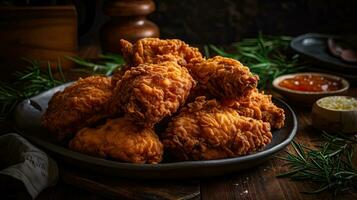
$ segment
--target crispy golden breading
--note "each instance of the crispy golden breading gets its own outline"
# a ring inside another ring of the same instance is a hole
[[[270,126],[278,129],[284,127],[285,115],[283,109],[276,106],[272,101],[272,96],[261,93],[256,89],[255,89],[247,96],[236,99],[227,99],[222,103],[237,110],[240,115],[264,121],[264,122],[268,122],[272,125]]]
[[[215,100],[206,101],[204,97],[198,97],[195,102],[189,104],[181,110],[179,115],[173,118],[168,127],[162,135],[162,139],[165,149],[177,157],[182,160],[206,160],[233,157],[244,155],[258,150],[262,148],[266,145],[271,142],[272,136],[269,123],[239,115],[237,111],[231,108],[222,106]]]
[[[195,87],[191,89],[191,91],[186,101],[186,105],[187,103],[191,103],[195,101],[197,97],[204,96],[207,98],[205,99],[214,99],[214,97],[210,94],[207,92],[207,90],[200,85],[198,84],[197,83]]]
[[[163,146],[155,132],[150,128],[142,128],[133,124],[133,122],[125,118],[109,119],[105,124],[96,128],[83,128],[77,133],[75,138],[70,141],[69,145],[70,149],[90,155],[106,158],[109,158],[122,161],[134,163],[151,163],[155,164],[161,162],[163,154]]]
[[[80,129],[86,126],[91,125],[107,116],[106,107],[112,94],[111,79],[108,77],[96,76],[93,76],[82,79],[80,79],[60,92],[57,92],[52,98],[49,103],[46,111],[42,117],[42,122],[43,126],[56,135],[57,139],[61,140],[66,137],[74,134]]]
[[[171,116],[185,101],[188,96],[191,89],[195,84],[195,83],[186,68],[180,67],[176,62],[166,62],[158,64],[143,64],[127,70],[115,87],[113,94],[113,97],[109,106],[113,114],[119,111],[123,110],[127,116],[138,124],[150,127],[157,123],[165,117]]]
[[[114,88],[118,82],[120,80],[121,80],[122,77],[129,68],[130,70],[130,67],[126,65],[121,68],[113,72],[111,83],[113,87]]]
[[[193,78],[197,81],[199,86],[207,90],[209,93],[218,98],[229,97],[238,97],[247,95],[248,93],[256,87],[259,79],[258,76],[254,75],[250,72],[248,67],[243,66],[240,62],[233,59],[217,56],[210,59],[204,61],[198,62],[193,62],[187,66]]]
[[[283,128],[285,119],[284,110],[273,104],[271,96],[260,92],[256,89],[259,77],[251,73],[248,67],[233,59],[217,56],[206,60],[198,50],[177,39],[167,40],[161,40],[157,38],[147,38],[139,40],[133,44],[125,40],[120,40],[120,48],[127,64],[110,77],[94,76],[79,80],[61,92],[56,93],[52,98],[42,118],[42,124],[60,140],[65,141],[74,135],[69,144],[70,149],[89,155],[132,163],[161,163],[163,156],[164,150],[172,154],[180,160],[207,160],[228,158],[246,155],[264,148],[272,139],[271,127]],[[154,128],[160,134],[160,139],[155,133]]]
[[[191,47],[182,41],[177,39],[171,39],[163,40],[156,38],[145,38],[139,40],[133,44],[125,40],[120,40],[121,49],[125,59],[128,65],[132,66],[136,66],[141,64],[158,63],[166,61],[175,61],[181,65],[185,65],[190,62],[194,59],[199,60],[203,59],[201,54],[197,48]]]

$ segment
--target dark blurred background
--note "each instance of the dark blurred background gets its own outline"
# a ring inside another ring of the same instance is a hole
[[[162,38],[177,38],[182,39],[190,43],[201,44],[211,43],[218,44],[226,44],[234,42],[246,37],[254,37],[261,31],[266,34],[275,35],[290,35],[294,36],[308,32],[312,32],[342,34],[352,34],[357,33],[357,0],[178,0],[155,0],[156,6],[156,11],[148,17],[159,26]],[[105,18],[99,8],[97,23],[102,22]],[[96,1],[100,4],[103,1]],[[89,4],[90,0],[85,3]]]
[[[177,38],[185,40],[189,43],[200,44],[214,43],[215,44],[228,44],[242,39],[246,37],[255,37],[261,30],[264,34],[275,35],[287,35],[296,36],[303,33],[312,32],[342,34],[352,34],[357,33],[357,0],[178,0],[155,0],[156,6],[156,11],[148,17],[159,26],[162,38]],[[91,28],[91,32],[83,35],[80,41],[86,43],[91,42],[95,39],[101,23],[107,19],[102,12],[101,5],[103,1],[99,0],[93,1],[82,1],[82,4],[97,4],[96,22]]]
[[[260,30],[265,34],[276,35],[290,35],[294,36],[308,32],[314,32],[344,34],[357,33],[357,0],[179,0],[156,0],[157,10],[150,18],[160,27],[162,37],[167,38],[178,37],[190,43],[213,43],[222,44],[234,42],[246,37],[255,37]]]
[[[243,38],[255,37],[261,32],[266,35],[286,35],[295,36],[309,32],[322,33],[328,33],[340,35],[357,35],[357,0],[154,0],[157,9],[147,17],[160,28],[161,38],[179,38],[192,45],[209,44],[225,45],[239,41]],[[35,55],[34,58],[47,60],[55,55],[53,50],[60,51],[61,55],[68,52],[74,54],[78,48],[89,45],[100,46],[100,33],[104,23],[115,21],[104,14],[103,2],[115,3],[122,2],[130,3],[135,2],[130,0],[46,0],[0,0],[0,31],[3,35],[0,41],[0,46],[4,47],[2,60],[8,58],[12,63],[14,59],[9,54],[17,54],[17,47],[21,47],[24,52],[21,56]],[[108,32],[118,36],[116,30],[117,24],[113,24],[112,29]],[[13,49],[12,53],[7,53],[9,46]],[[34,11],[30,6],[37,6]],[[59,6],[50,8],[45,6]],[[143,0],[137,2],[149,2]],[[38,36],[42,34],[47,37]],[[41,24],[42,28],[36,25]],[[123,26],[127,30],[131,29]],[[39,55],[49,55],[44,57]]]
[[[294,36],[305,33],[312,32],[342,34],[352,34],[357,33],[357,0],[154,0],[156,4],[156,11],[148,17],[159,26],[162,38],[177,38],[182,39],[189,43],[200,44],[212,43],[217,44],[228,44],[242,39],[246,37],[255,37],[261,30],[264,34],[273,35],[290,35]],[[103,13],[103,4],[104,0],[46,0],[0,0],[0,5],[62,5],[74,2],[77,9],[80,40],[80,44],[98,43],[98,33],[102,24],[108,19]]]

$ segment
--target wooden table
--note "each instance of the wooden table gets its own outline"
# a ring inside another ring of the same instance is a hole
[[[350,193],[334,197],[332,193],[324,193],[316,195],[309,195],[301,193],[303,191],[310,191],[315,188],[311,183],[303,182],[295,182],[285,178],[283,179],[276,178],[276,175],[287,169],[282,165],[285,162],[273,157],[260,166],[233,174],[220,177],[215,177],[198,180],[172,181],[150,181],[130,180],[111,177],[104,177],[77,170],[58,162],[61,170],[61,179],[56,186],[46,189],[36,198],[40,200],[51,199],[63,199],[70,200],[79,199],[92,200],[112,198],[121,199],[199,199],[207,200],[212,199],[246,199],[252,200],[257,199],[262,200],[266,199],[268,200],[289,199],[293,200],[304,199],[347,199],[345,200],[357,199],[357,193]],[[313,146],[321,141],[321,137],[316,130],[312,129],[310,115],[311,108],[292,105],[292,106],[298,117],[298,131],[295,140],[302,143]],[[82,52],[82,56],[91,57],[98,54],[97,48],[85,48]],[[357,87],[355,86],[349,90],[349,95],[357,96]],[[277,155],[283,156],[285,152],[281,152]],[[290,150],[289,146],[286,150]],[[78,176],[75,176],[76,172]]]

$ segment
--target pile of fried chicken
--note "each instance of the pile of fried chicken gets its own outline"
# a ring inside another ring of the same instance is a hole
[[[248,67],[242,65],[239,61],[219,56],[208,59],[204,58],[197,48],[191,47],[182,41],[176,39],[168,40],[163,40],[155,38],[144,38],[133,44],[124,40],[120,41],[121,48],[126,64],[111,77],[95,76],[80,79],[62,91],[56,93],[49,102],[48,107],[42,118],[42,125],[60,141],[69,141],[69,149],[86,154],[124,162],[157,164],[162,161],[164,152],[180,161],[185,160],[209,160],[236,157],[252,153],[261,149],[271,142],[272,137],[271,128],[278,129],[283,127],[285,118],[284,110],[273,104],[270,95],[266,95],[257,90],[258,76],[252,74]]]

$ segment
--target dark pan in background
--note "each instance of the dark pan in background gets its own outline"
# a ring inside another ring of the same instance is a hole
[[[318,71],[338,75],[344,77],[349,80],[355,82],[357,81],[357,63],[346,62],[339,58],[333,55],[329,52],[328,45],[328,38],[335,38],[336,36],[321,34],[313,33],[309,33],[297,37],[292,40],[291,44],[291,48],[310,59],[313,65],[308,69],[311,71]]]

